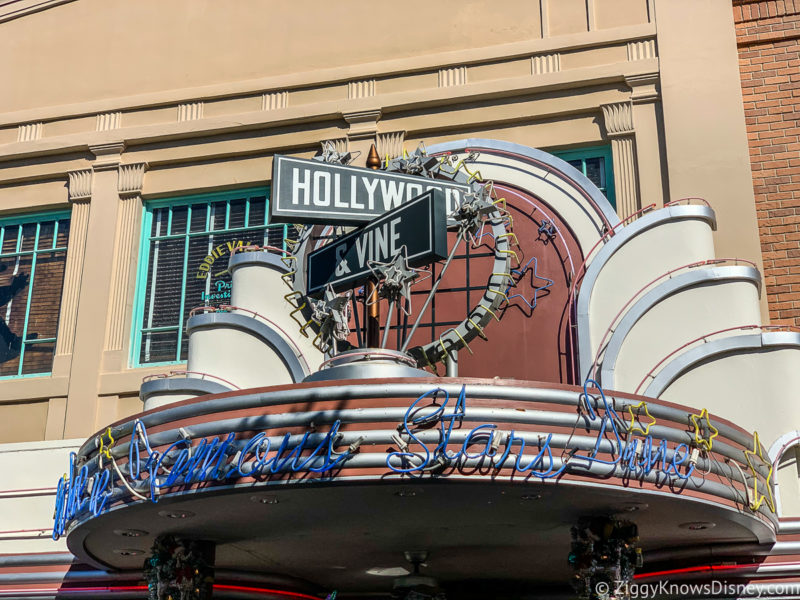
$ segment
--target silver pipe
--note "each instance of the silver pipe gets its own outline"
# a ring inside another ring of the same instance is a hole
[[[462,227],[459,232],[458,237],[436,281],[433,285],[430,292],[425,301],[417,317],[414,322],[410,332],[403,344],[400,351],[404,353],[407,349],[413,336],[421,321],[421,320],[442,280],[444,275],[454,256],[457,249],[464,237],[466,230]]]

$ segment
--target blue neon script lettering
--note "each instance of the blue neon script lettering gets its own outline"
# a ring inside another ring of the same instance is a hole
[[[84,512],[96,517],[106,509],[115,490],[124,486],[141,497],[147,496],[155,504],[162,489],[208,481],[264,476],[284,472],[308,472],[323,473],[335,469],[353,455],[349,449],[341,454],[334,451],[340,437],[339,430],[341,423],[337,420],[325,435],[306,433],[299,438],[289,433],[283,435],[279,444],[272,448],[272,442],[265,432],[260,432],[245,443],[237,444],[235,431],[224,437],[203,438],[194,445],[192,440],[180,439],[161,451],[152,449],[145,425],[137,420],[134,424],[128,451],[128,463],[117,470],[109,465],[90,474],[90,462],[78,466],[76,453],[71,453],[69,471],[58,483],[55,502],[53,539],[58,539],[65,531],[70,521]],[[317,443],[312,442],[312,437],[322,437]]]
[[[463,385],[454,407],[446,410],[451,399],[447,390],[440,388],[430,390],[415,400],[408,409],[398,430],[403,447],[387,455],[386,466],[396,473],[420,475],[449,468],[461,468],[467,460],[498,469],[504,467],[511,457],[515,471],[528,472],[535,477],[545,479],[557,477],[567,470],[590,470],[594,464],[605,465],[613,472],[622,469],[637,476],[646,475],[656,468],[669,477],[687,479],[693,473],[694,465],[681,472],[690,455],[688,444],[679,444],[670,452],[666,440],[654,441],[652,436],[636,437],[632,434],[623,439],[618,428],[621,419],[596,381],[586,380],[581,398],[586,414],[579,419],[588,429],[597,430],[594,442],[586,452],[576,447],[563,449],[561,456],[557,461],[552,448],[553,433],[540,437],[532,452],[527,452],[528,441],[514,430],[507,433],[501,432],[496,424],[481,424],[468,431],[459,450],[454,453],[449,452],[456,422],[462,423],[466,415],[466,393]],[[426,432],[438,429],[438,441],[434,444]],[[589,392],[590,385],[596,387],[600,394],[592,396]],[[600,458],[601,453],[610,458]]]

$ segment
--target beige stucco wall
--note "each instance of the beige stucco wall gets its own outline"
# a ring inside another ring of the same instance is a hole
[[[0,216],[55,207],[74,211],[70,251],[74,267],[65,287],[58,352],[52,377],[3,382],[0,400],[46,403],[45,437],[82,437],[141,408],[136,397],[142,377],[164,368],[131,369],[128,365],[133,290],[142,201],[267,183],[274,152],[311,157],[322,140],[336,139],[361,152],[361,164],[372,142],[388,151],[468,137],[486,137],[549,149],[611,144],[615,161],[629,160],[634,168],[617,172],[617,189],[631,190],[630,207],[668,201],[667,190],[726,198],[715,204],[723,253],[751,257],[755,222],[747,222],[744,191],[731,201],[729,163],[739,160],[734,150],[721,153],[725,167],[696,173],[684,166],[695,160],[701,140],[721,148],[736,141],[699,125],[676,90],[694,88],[697,74],[680,75],[681,46],[686,44],[671,8],[664,8],[664,25],[652,0],[515,0],[499,3],[472,0],[456,5],[415,1],[408,4],[243,1],[232,6],[210,0],[157,1],[77,0],[6,21],[0,8],[0,55],[14,58],[0,63],[5,93],[0,96]],[[669,94],[664,93],[663,53],[670,56]],[[718,55],[726,70],[736,69],[735,53]],[[88,173],[89,189],[81,196],[76,171]],[[604,107],[633,107],[613,121]],[[125,166],[147,163],[139,175],[130,176]],[[668,136],[660,125],[662,107],[668,122]]]

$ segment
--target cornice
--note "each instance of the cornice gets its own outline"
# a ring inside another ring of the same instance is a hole
[[[0,126],[5,126],[70,117],[87,116],[127,109],[154,108],[159,106],[253,94],[316,85],[320,86],[392,75],[402,75],[439,69],[445,67],[516,58],[544,53],[568,51],[631,41],[656,36],[655,24],[643,24],[618,28],[525,41],[486,47],[436,53],[427,55],[272,76],[263,78],[128,96],[57,106],[36,108],[0,114]]]
[[[625,83],[632,89],[631,100],[633,104],[641,104],[656,101],[659,97],[659,91],[658,87],[659,81],[659,72],[653,72],[625,76]]]
[[[319,121],[343,119],[345,114],[357,115],[365,112],[363,105],[364,99],[348,101],[334,100],[267,111],[256,111],[193,121],[155,124],[109,131],[91,132],[46,138],[33,142],[14,142],[0,146],[0,165],[7,161],[86,150],[115,143],[122,137],[129,145],[160,141],[194,138],[251,129],[266,129]],[[462,86],[426,89],[380,95],[369,99],[375,105],[379,105],[382,115],[411,108],[420,110],[478,100],[497,99],[558,90],[582,88],[624,82],[625,77],[658,70],[658,59],[586,67],[557,72],[466,84]]]

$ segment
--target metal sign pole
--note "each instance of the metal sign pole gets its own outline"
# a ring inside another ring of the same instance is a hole
[[[374,278],[370,278],[365,287],[365,337],[368,348],[378,348],[380,345],[380,299],[377,294],[377,283]],[[381,161],[374,144],[372,144],[366,162],[366,166],[373,170],[378,170],[381,164]],[[369,305],[366,304],[371,297],[375,300]]]

